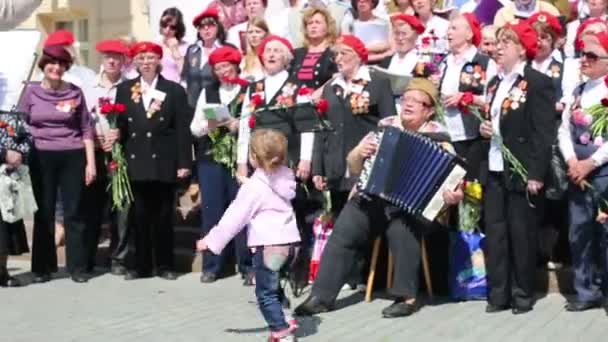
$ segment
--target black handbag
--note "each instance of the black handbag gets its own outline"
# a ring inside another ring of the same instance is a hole
[[[565,197],[569,182],[567,174],[567,165],[562,155],[558,145],[554,144],[552,147],[552,154],[550,162],[548,180],[545,195],[547,199],[556,201],[561,200]]]

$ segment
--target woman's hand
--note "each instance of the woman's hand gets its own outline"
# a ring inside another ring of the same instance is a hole
[[[313,176],[312,180],[315,187],[318,191],[325,191],[327,188],[327,178],[319,175],[314,175],[316,176]]]
[[[230,119],[230,120],[227,125],[228,128],[231,133],[237,133],[239,129],[239,126],[240,120],[235,118],[236,119]]]
[[[607,222],[608,220],[608,213],[607,213],[603,211],[598,211],[598,216],[597,214],[596,220],[598,223],[603,224]]]
[[[302,180],[302,181],[306,181],[310,177],[311,167],[311,161],[301,160],[300,159],[296,172],[296,177]]]
[[[114,144],[119,140],[120,136],[120,130],[116,129],[110,129],[106,135],[101,138],[102,140],[101,146],[102,150],[106,152],[110,152],[111,151]]]
[[[86,167],[85,168],[85,185],[88,186],[94,182],[96,178],[96,167],[94,163],[87,163]]]
[[[461,187],[460,186],[454,190],[447,190],[443,193],[443,197],[445,204],[450,205],[455,205],[461,202],[462,201],[464,197],[464,193]]]
[[[587,158],[587,159],[574,162],[568,162],[569,169],[568,170],[568,175],[574,184],[580,185],[587,177],[591,172],[595,170],[596,167],[592,158]]]
[[[7,150],[6,154],[5,159],[6,164],[12,169],[18,168],[22,163],[23,159],[23,157],[21,153],[13,150]]]
[[[247,164],[238,164],[237,167],[237,173],[236,177],[239,184],[243,184],[247,179],[248,173],[248,168]]]
[[[491,121],[487,120],[486,120],[482,122],[479,129],[481,136],[485,138],[490,138],[492,137],[494,132],[493,129]]]
[[[361,159],[366,159],[372,156],[376,151],[378,147],[377,141],[373,133],[368,133],[360,142],[355,148],[357,150],[357,154]]]
[[[445,107],[454,107],[458,106],[463,94],[459,92],[451,95],[444,95],[442,99]]]
[[[543,187],[544,185],[544,183],[539,181],[533,180],[528,180],[527,185],[527,190],[530,194],[535,195],[537,195]]]

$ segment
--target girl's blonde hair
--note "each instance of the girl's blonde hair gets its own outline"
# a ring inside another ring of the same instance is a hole
[[[253,133],[250,140],[250,157],[257,163],[259,167],[270,173],[286,163],[287,153],[287,140],[285,136],[278,131],[271,129],[256,129]]]
[[[260,65],[260,62],[257,53],[256,49],[247,41],[246,53],[244,59],[243,72],[247,73],[251,72],[255,68]],[[254,18],[249,21],[247,26],[247,30],[252,26],[259,28],[266,32],[266,37],[270,32],[270,31],[266,22],[263,18]]]

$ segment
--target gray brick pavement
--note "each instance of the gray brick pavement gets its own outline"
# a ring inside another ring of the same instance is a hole
[[[264,341],[267,335],[264,322],[257,310],[253,289],[242,287],[240,279],[233,277],[208,285],[198,283],[198,274],[188,274],[173,282],[156,279],[149,279],[127,282],[106,273],[83,285],[76,284],[65,278],[39,285],[32,285],[16,289],[0,289],[0,341],[12,342],[27,341],[101,341],[197,341]],[[484,302],[442,303],[426,306],[417,314],[409,318],[389,320],[380,318],[380,310],[391,302],[385,299],[377,299],[370,303],[358,303],[318,317],[303,319],[298,333],[301,341],[376,341],[381,342],[404,341],[586,341],[608,341],[608,318],[602,309],[576,314],[565,312],[563,306],[565,299],[556,293],[540,299],[532,313],[521,316],[514,316],[508,312],[491,315],[484,314]],[[27,272],[30,263],[23,261],[10,261],[9,265],[15,273]],[[18,277],[28,281],[29,275],[24,273]],[[356,300],[360,295],[354,294]]]

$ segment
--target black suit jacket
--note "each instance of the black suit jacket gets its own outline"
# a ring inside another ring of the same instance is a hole
[[[312,80],[298,80],[308,87],[316,89],[324,85],[329,80],[330,80],[337,71],[337,67],[335,63],[332,59],[332,53],[330,48],[327,48],[319,58],[314,67],[313,76],[314,76]],[[297,79],[298,73],[308,52],[307,48],[302,47],[294,50],[294,59],[291,66],[290,73]]]
[[[158,181],[170,183],[176,182],[177,170],[183,168],[191,169],[192,159],[192,140],[189,127],[192,117],[192,110],[188,105],[186,93],[182,86],[174,82],[165,79],[159,74],[156,89],[163,92],[167,95],[159,110],[149,118],[143,104],[143,95],[138,102],[133,100],[132,88],[143,81],[138,78],[124,82],[117,87],[116,103],[126,104],[126,114],[119,119],[119,126],[121,133],[121,138],[128,163],[129,178],[134,181]]]
[[[352,94],[343,99],[344,90],[331,81],[323,89],[323,98],[328,100],[329,106],[327,117],[335,131],[331,132],[324,132],[316,134],[313,156],[312,174],[327,177],[329,186],[335,189],[349,191],[356,179],[345,179],[346,171],[346,156],[360,141],[367,133],[376,129],[379,119],[389,116],[396,115],[396,108],[389,81],[370,70],[371,81],[363,87],[363,92],[369,92],[369,109],[366,113],[354,114],[350,102]]]
[[[526,65],[524,72],[524,76],[519,78],[514,84],[512,89],[519,86],[523,82],[527,82],[526,102],[514,109],[510,107],[501,114],[500,131],[504,144],[528,171],[528,179],[545,182],[548,172],[551,155],[551,146],[555,139],[555,116],[554,112],[555,92],[550,78]],[[505,182],[507,189],[515,191],[525,191],[525,185],[521,179],[511,172],[509,165],[505,159],[504,170]],[[481,167],[481,183],[485,184],[488,172],[488,155],[489,143],[487,143],[484,155],[485,159]],[[488,93],[491,98],[490,109],[500,80],[497,75],[488,83]]]

